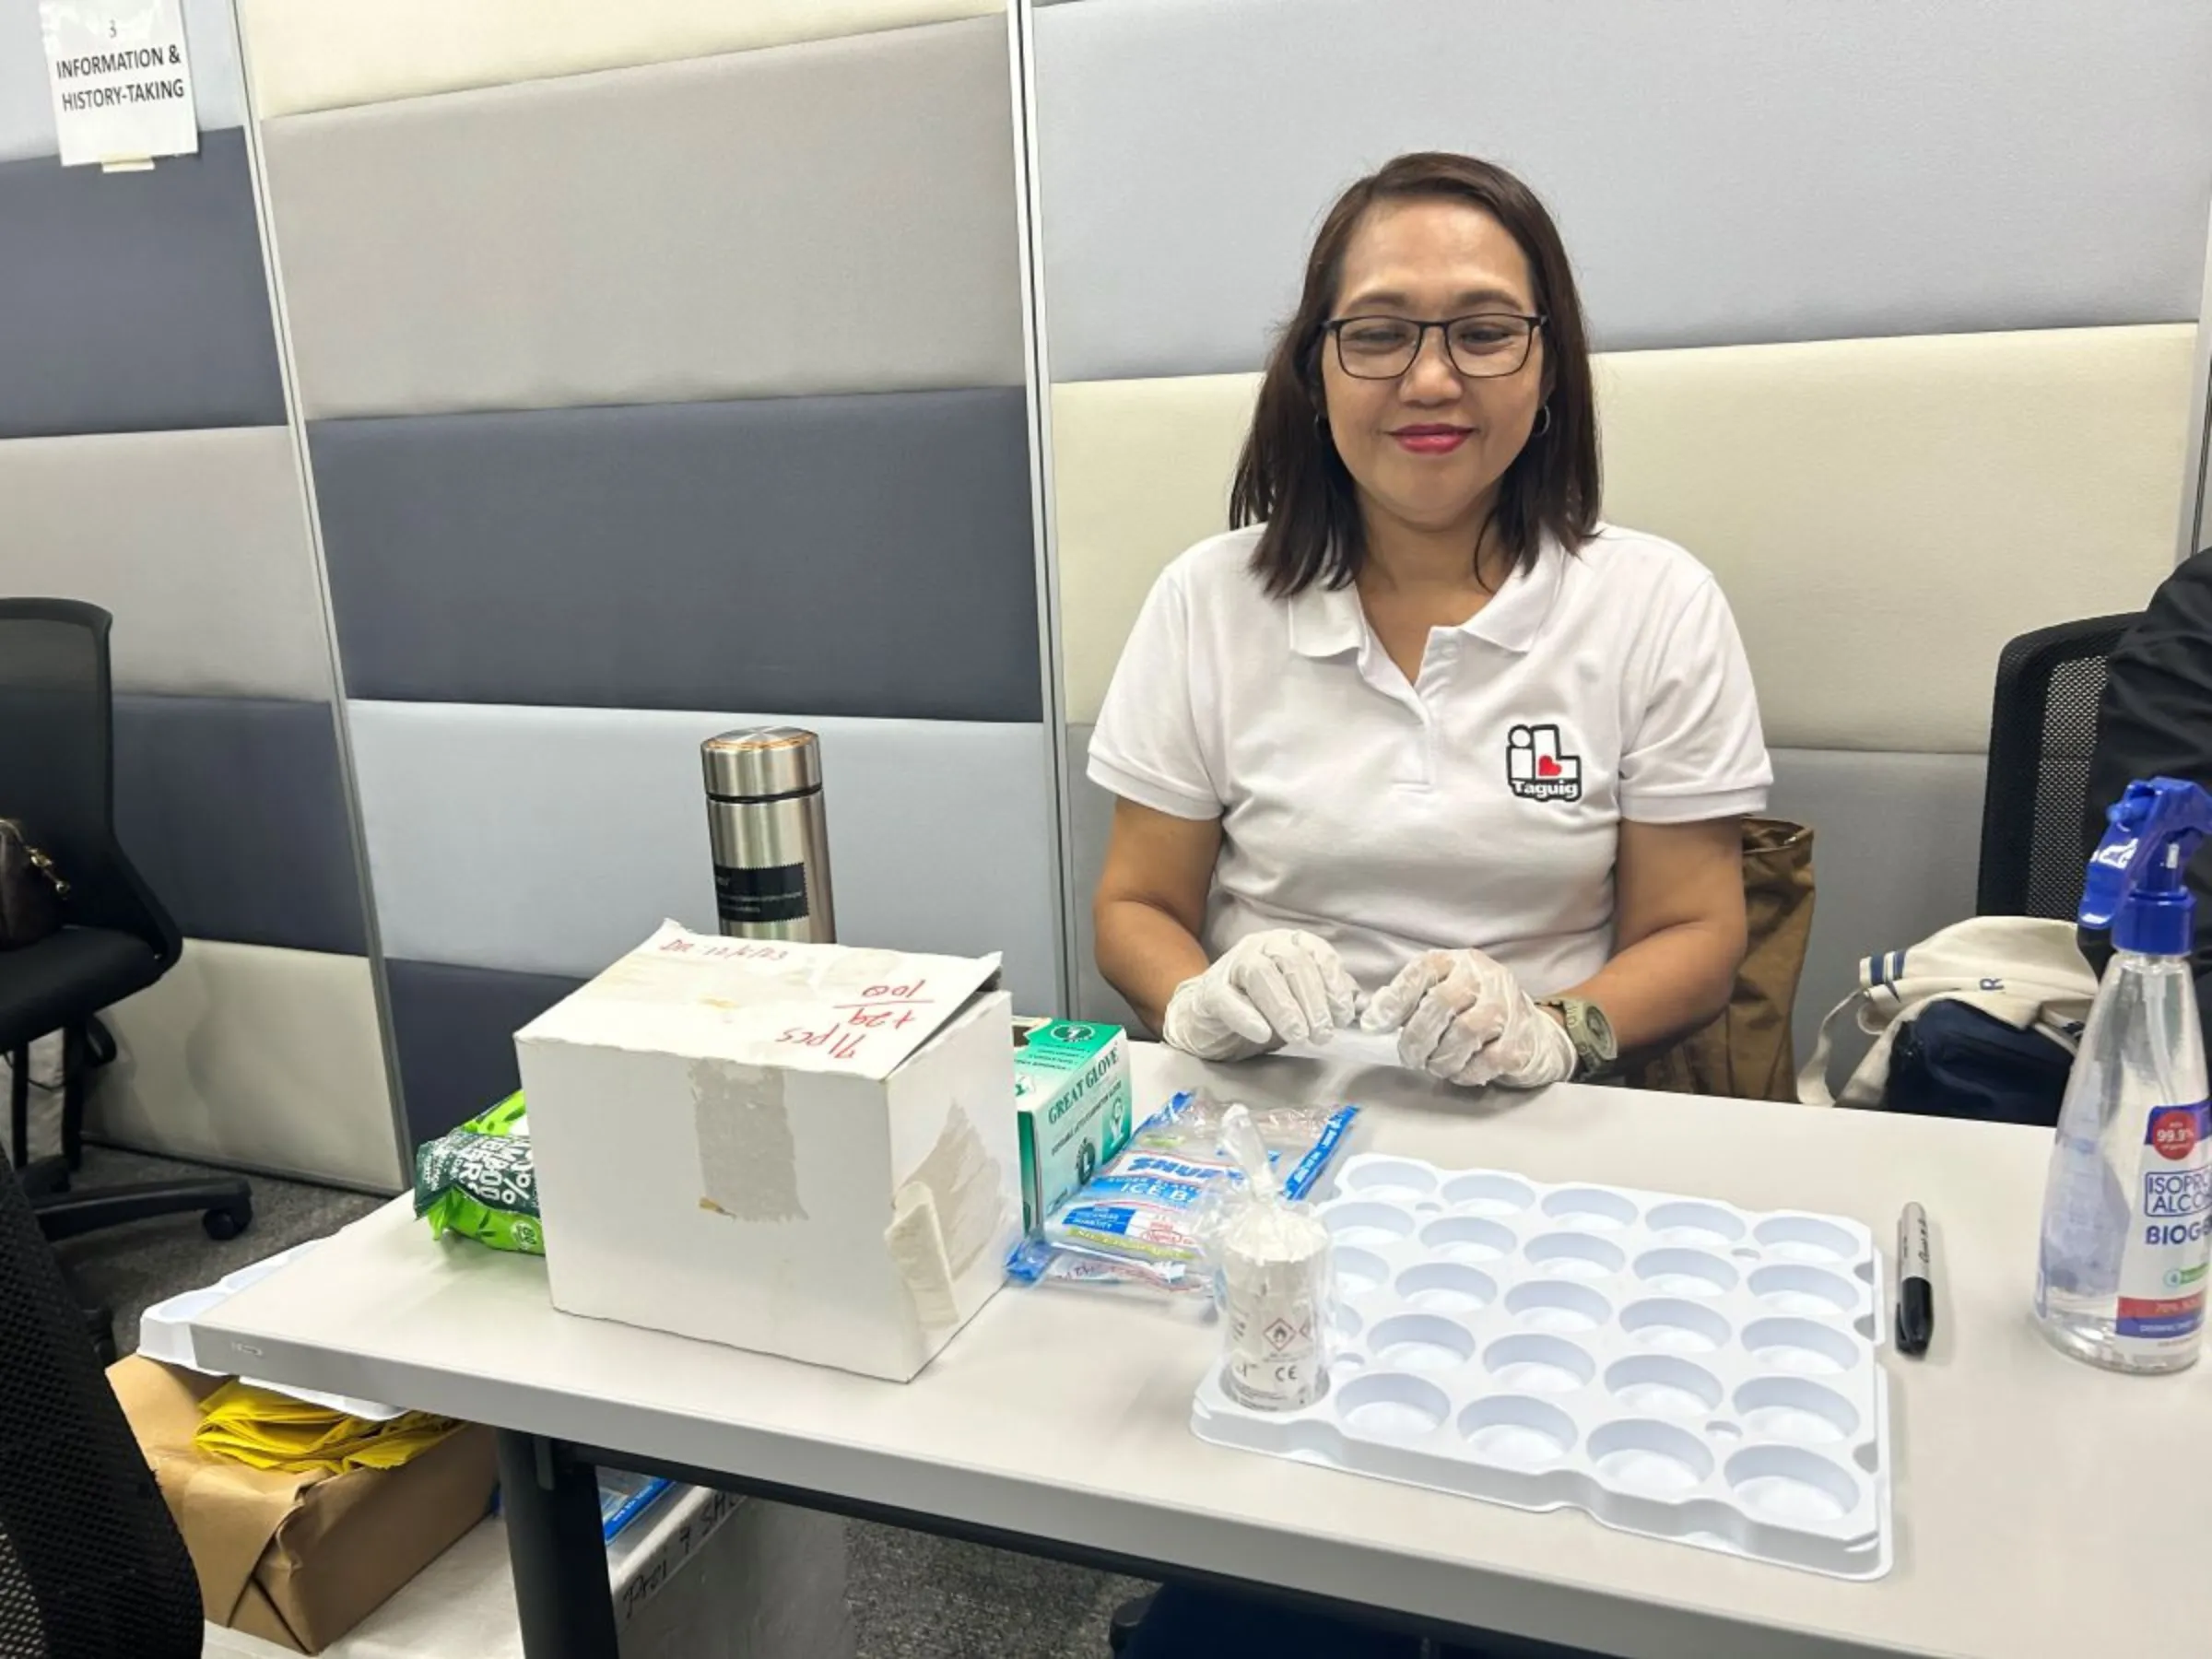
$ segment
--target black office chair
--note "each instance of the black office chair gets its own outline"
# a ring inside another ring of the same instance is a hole
[[[29,1659],[179,1659],[202,1653],[205,1631],[199,1583],[185,1546],[109,1384],[82,1335],[79,1315],[24,1194],[11,1182],[0,1180],[0,1653]]]
[[[2030,632],[2010,641],[2001,654],[1996,678],[1981,836],[1976,913],[2073,920],[2079,905],[2083,877],[2083,827],[2087,818],[2088,780],[2109,653],[2140,617],[2128,613],[2072,622]]]
[[[100,1010],[155,982],[181,956],[182,935],[116,841],[112,809],[112,703],[108,642],[111,617],[98,606],[64,600],[0,600],[0,817],[18,818],[70,885],[61,931],[29,946],[0,953],[0,1053],[11,1056],[11,1132],[13,1159],[47,1239],[57,1240],[150,1217],[201,1210],[207,1233],[219,1240],[235,1236],[252,1221],[252,1194],[242,1179],[216,1178],[70,1192],[70,1175],[78,1166],[94,1018]],[[29,1042],[58,1030],[64,1035],[63,1150],[59,1157],[29,1159]]]

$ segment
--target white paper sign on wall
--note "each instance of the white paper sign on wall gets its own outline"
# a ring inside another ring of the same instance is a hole
[[[197,132],[180,0],[41,0],[40,8],[50,86],[64,165],[124,162],[197,151]]]

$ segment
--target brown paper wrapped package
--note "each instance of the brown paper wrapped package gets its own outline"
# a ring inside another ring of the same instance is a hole
[[[207,1457],[192,1445],[202,1399],[223,1381],[133,1356],[110,1368],[109,1379],[192,1554],[208,1619],[300,1652],[312,1654],[345,1634],[485,1516],[496,1480],[495,1437],[480,1426],[465,1428],[396,1471],[361,1470],[336,1476],[264,1471]]]

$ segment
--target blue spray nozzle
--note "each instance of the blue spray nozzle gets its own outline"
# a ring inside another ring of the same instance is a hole
[[[2161,777],[2133,782],[2107,815],[2109,830],[2090,859],[2078,919],[2082,926],[2096,931],[2112,930],[2119,948],[2156,955],[2185,955],[2191,947],[2194,902],[2183,881],[2185,865],[2212,830],[2212,794],[2188,781]]]

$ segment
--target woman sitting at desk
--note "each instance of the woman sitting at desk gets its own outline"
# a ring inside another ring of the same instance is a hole
[[[1724,1006],[1745,945],[1739,817],[1762,810],[1771,776],[1749,674],[1730,611],[1709,573],[1675,545],[1600,524],[1596,421],[1581,309],[1560,238],[1541,203],[1512,174],[1464,156],[1404,156],[1343,194],[1317,234],[1298,309],[1269,359],[1231,496],[1233,530],[1188,550],[1159,578],[1124,650],[1090,747],[1089,776],[1120,799],[1094,909],[1103,973],[1171,1044],[1215,1060],[1326,1038],[1376,986],[1366,1024],[1397,1031],[1403,1063],[1458,1084],[1531,1088],[1604,1070],[1620,1048],[1650,1048],[1703,1023]],[[1174,1586],[1161,1592],[1130,1647],[1131,1659],[1263,1651],[1281,1659],[1412,1654],[1418,1643],[1244,1598]]]
[[[1465,156],[1403,156],[1343,194],[1315,238],[1298,308],[1268,361],[1231,495],[1231,531],[1191,547],[1159,577],[1125,646],[1090,746],[1089,777],[1119,797],[1095,912],[1100,968],[1166,1042],[1208,1059],[1233,1059],[1327,1036],[1364,1001],[1369,1030],[1397,1030],[1402,1063],[1459,1085],[1529,1088],[1602,1072],[1621,1050],[1658,1046],[1721,1012],[1746,945],[1739,818],[1762,810],[1771,776],[1750,675],[1728,606],[1709,572],[1676,545],[1600,523],[1596,415],[1581,306],[1560,238],[1541,202],[1512,174]]]

